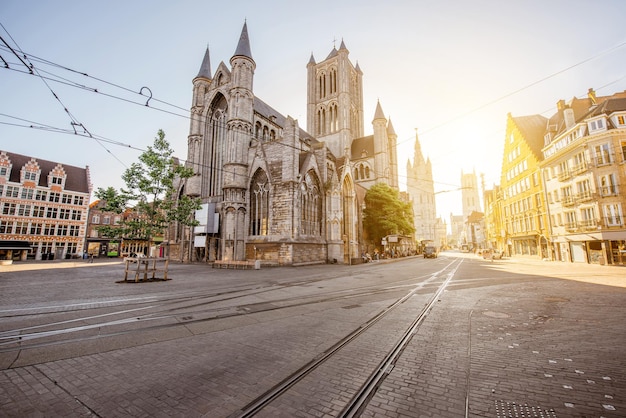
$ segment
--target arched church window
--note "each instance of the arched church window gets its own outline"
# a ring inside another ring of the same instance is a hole
[[[370,177],[370,170],[369,166],[366,166],[365,169],[365,177],[369,179]]]
[[[271,131],[270,129],[270,140],[273,141],[276,139],[276,131],[272,129]]]
[[[309,235],[320,236],[322,223],[322,199],[318,177],[313,171],[306,172],[306,174],[300,190],[300,209],[301,213],[300,220],[300,230],[302,234]]]
[[[257,122],[255,125],[255,139],[259,140],[259,141],[261,140],[262,126],[260,122]]]
[[[355,180],[358,180],[359,179],[359,175],[358,168],[355,168],[354,170],[354,174]]]
[[[334,67],[330,72],[330,93],[334,95],[337,91],[337,71]]]
[[[263,141],[267,141],[269,138],[269,131],[267,126],[264,126],[263,128],[263,132],[262,137]]]
[[[267,175],[263,170],[259,169],[254,175],[250,185],[250,199],[251,203],[250,208],[250,226],[249,231],[250,235],[268,235],[269,227],[269,184]]]
[[[360,173],[360,177],[362,178],[366,178],[365,175],[364,166],[361,164],[359,167]]]
[[[206,142],[204,155],[198,155],[199,160],[199,164],[208,175],[203,175],[202,186],[203,190],[207,190],[207,196],[216,196],[222,194],[222,187],[223,173],[222,168],[226,153],[227,134],[226,123],[228,119],[228,103],[223,95],[217,95],[211,106],[211,112],[207,118],[208,122],[206,129]]]

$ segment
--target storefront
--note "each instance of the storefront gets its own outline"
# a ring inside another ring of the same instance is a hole
[[[0,265],[11,264],[15,261],[26,261],[28,253],[31,247],[29,241],[20,241],[2,240],[0,243]]]

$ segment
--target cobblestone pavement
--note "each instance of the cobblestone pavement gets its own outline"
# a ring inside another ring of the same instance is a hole
[[[491,263],[469,255],[465,263],[400,358],[363,414],[370,417],[626,417],[626,268],[547,263],[531,260],[507,260]],[[385,304],[379,303],[372,306],[343,309],[332,320],[318,312],[270,312],[252,320],[247,317],[235,317],[214,330],[205,324],[190,325],[151,343],[119,348],[109,347],[94,354],[74,355],[64,359],[38,362],[0,371],[0,417],[98,416],[103,417],[226,417],[301,365],[333,341],[338,340],[358,323],[365,308],[374,311]],[[324,416],[319,408],[304,413],[294,406],[293,416]],[[0,272],[0,288],[5,272]]]

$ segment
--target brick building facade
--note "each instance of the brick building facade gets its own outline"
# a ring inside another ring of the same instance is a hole
[[[88,167],[81,168],[0,150],[0,240],[29,242],[29,250],[21,254],[20,259],[30,258],[37,259],[67,258],[80,255],[84,246],[91,186]]]

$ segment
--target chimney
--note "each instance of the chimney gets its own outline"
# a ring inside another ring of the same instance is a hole
[[[566,126],[566,130],[568,130],[574,126],[575,124],[574,110],[570,107],[566,107],[563,112],[565,125]]]
[[[587,95],[590,100],[592,105],[596,105],[597,103],[596,93],[595,92],[593,88],[589,88],[588,90],[588,94]]]
[[[562,111],[560,110],[564,110],[565,106],[565,101],[562,99],[557,102],[557,110]]]

